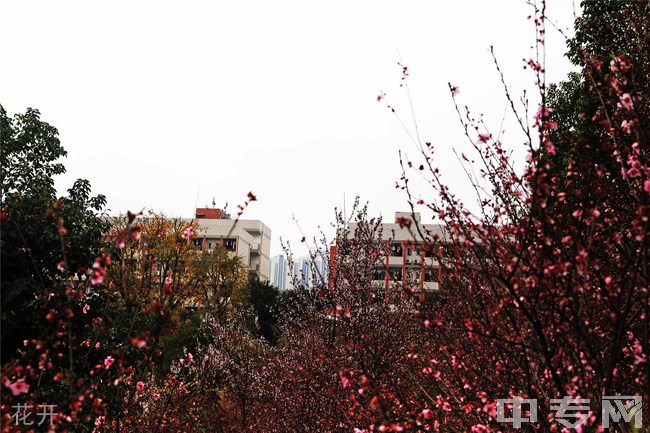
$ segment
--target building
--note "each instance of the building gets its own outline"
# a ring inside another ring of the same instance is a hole
[[[314,278],[317,278],[319,282],[326,284],[328,276],[328,258],[326,252],[322,250],[318,249],[313,249],[310,253],[310,255],[313,259],[313,273],[317,274],[315,275],[312,274],[312,283],[314,283]]]
[[[298,257],[293,259],[293,266],[290,268],[288,261],[283,254],[275,256],[271,259],[271,282],[282,291],[302,287],[310,287],[327,281],[327,257],[322,250],[315,249],[311,249],[309,255]]]
[[[195,217],[198,222],[198,236],[194,242],[204,250],[210,250],[221,246],[232,252],[241,258],[243,263],[249,270],[250,276],[256,276],[261,280],[266,281],[270,280],[270,253],[271,231],[265,224],[258,220],[234,220],[227,214],[220,209],[210,208],[196,208]]]
[[[310,287],[312,279],[311,258],[307,256],[302,256],[304,257],[299,257],[294,260],[291,284],[293,289],[300,288],[305,288]]]
[[[270,282],[275,286],[281,291],[286,290],[287,286],[288,271],[287,260],[283,254],[276,256],[272,257],[270,263]]]
[[[398,284],[412,284],[425,291],[438,291],[442,270],[440,265],[442,258],[442,248],[435,251],[429,246],[415,230],[409,230],[408,226],[414,218],[424,233],[428,233],[428,236],[435,234],[444,239],[444,230],[441,225],[431,224],[421,224],[420,214],[408,212],[395,212],[395,223],[382,223],[382,240],[385,241],[384,258],[379,259],[381,264],[373,270],[373,285],[383,286],[387,289]],[[337,245],[333,245],[330,251],[330,266],[335,267],[337,251]],[[349,228],[350,239],[354,234],[357,223],[350,223]],[[410,228],[415,228],[413,223]]]

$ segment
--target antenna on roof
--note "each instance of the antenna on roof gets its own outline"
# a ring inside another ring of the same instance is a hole
[[[212,208],[214,209],[216,205],[215,198],[213,195],[212,204]]]
[[[225,218],[226,210],[228,205],[228,201],[227,203],[226,201],[223,209],[223,212],[220,214],[220,218]]]
[[[200,189],[198,187],[197,189],[197,193],[195,203],[195,212],[194,210],[193,214],[192,223],[196,217],[196,211],[198,207],[198,202]]]

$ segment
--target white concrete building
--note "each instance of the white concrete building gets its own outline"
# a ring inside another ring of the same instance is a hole
[[[194,243],[207,251],[222,246],[240,257],[245,266],[248,267],[250,275],[255,275],[261,280],[266,281],[270,280],[270,254],[271,230],[259,220],[247,220],[241,219],[237,221],[229,218],[231,217],[219,209],[209,208],[197,208],[195,217],[198,222],[198,236]]]

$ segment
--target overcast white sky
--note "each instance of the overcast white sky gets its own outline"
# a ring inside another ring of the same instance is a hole
[[[325,2],[287,1],[136,2],[28,1],[0,3],[0,40],[3,46],[0,72],[0,102],[11,115],[31,107],[40,109],[43,120],[57,127],[69,157],[64,161],[68,172],[56,181],[61,193],[77,178],[90,179],[94,193],[105,193],[112,214],[149,207],[172,216],[192,217],[198,193],[198,206],[210,205],[214,196],[218,207],[227,202],[232,212],[251,190],[259,199],[246,210],[245,218],[260,219],[273,230],[272,255],[281,252],[279,237],[298,245],[301,235],[291,217],[294,213],[308,238],[316,234],[318,226],[329,227],[335,208],[357,195],[370,202],[370,212],[392,221],[394,211],[407,210],[405,195],[393,187],[400,174],[398,148],[414,154],[413,146],[394,115],[375,99],[382,90],[408,126],[414,124],[404,89],[400,89],[399,55],[409,68],[412,100],[422,139],[446,148],[465,145],[446,86],[449,81],[460,87],[460,100],[485,116],[497,130],[505,107],[502,89],[488,50],[493,44],[515,95],[525,88],[533,89],[534,77],[522,68],[522,59],[533,55],[534,26],[525,18],[533,12],[524,0],[390,1],[330,1]],[[564,57],[565,41],[553,31],[547,43],[548,80],[560,81],[571,68]],[[574,8],[572,0],[548,0],[548,16],[564,28],[572,29]],[[443,152],[439,164],[452,178],[459,171]],[[511,121],[506,120],[506,135],[517,145],[522,139],[508,134]],[[432,192],[423,189],[423,199]]]

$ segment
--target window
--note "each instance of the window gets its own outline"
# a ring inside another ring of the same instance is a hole
[[[226,249],[230,251],[235,251],[237,246],[236,239],[224,239],[223,244]]]
[[[436,268],[428,268],[424,270],[424,281],[427,282],[433,282],[437,281],[438,277],[438,269]]]
[[[391,256],[400,256],[400,258],[403,254],[403,248],[401,244],[397,243],[393,243],[391,246]]]
[[[372,275],[373,280],[377,280],[384,281],[386,276],[386,272],[385,269],[374,269]]]
[[[402,269],[400,268],[393,268],[389,270],[389,272],[391,280],[397,281],[401,281],[402,279]]]

